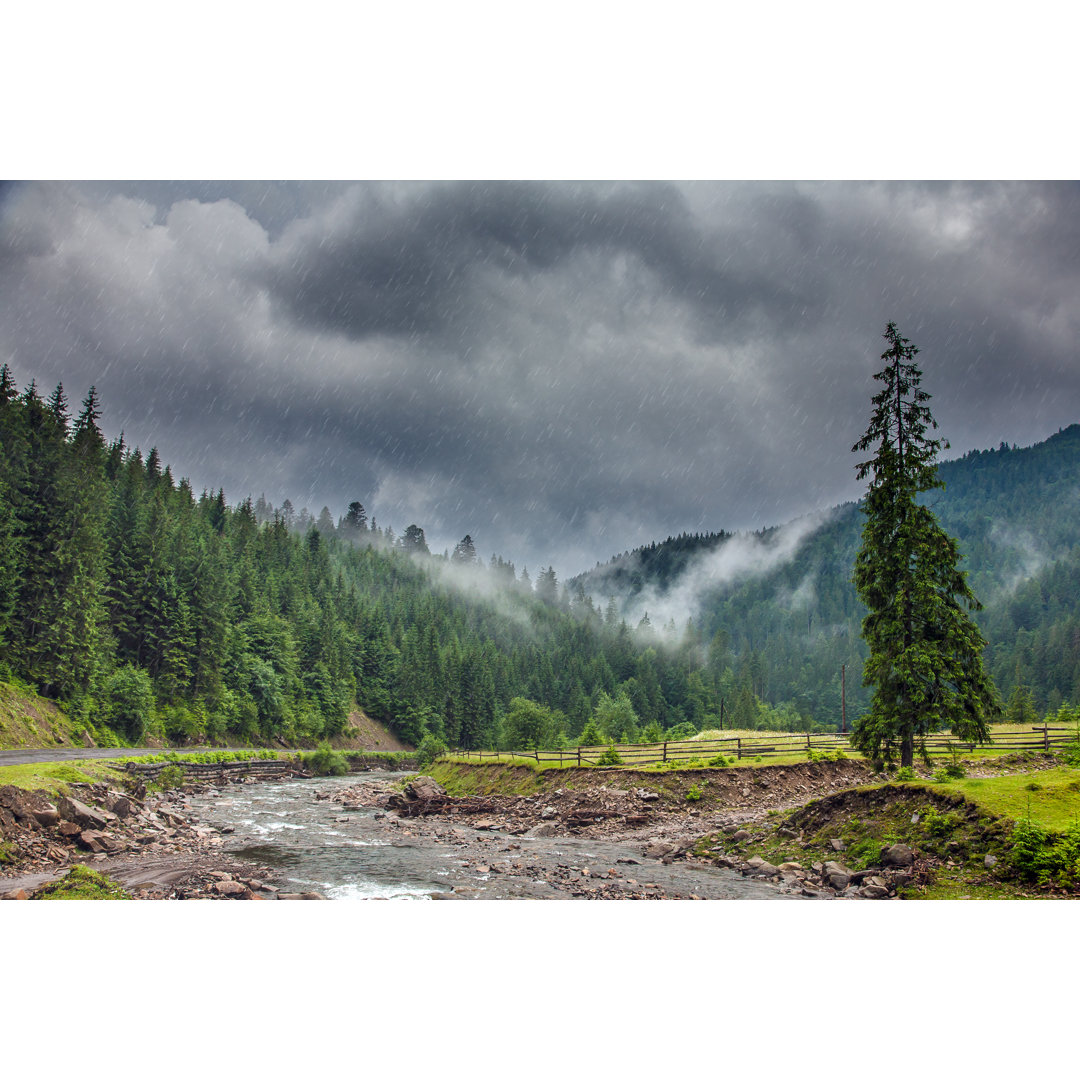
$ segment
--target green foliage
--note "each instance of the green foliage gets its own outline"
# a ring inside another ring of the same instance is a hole
[[[958,543],[941,528],[931,508],[916,501],[919,495],[941,485],[935,460],[943,441],[927,437],[927,431],[937,426],[926,404],[930,396],[920,388],[921,372],[914,362],[915,350],[891,322],[884,335],[890,347],[881,355],[887,366],[875,376],[884,386],[874,398],[871,425],[852,451],[874,450],[874,456],[858,465],[858,478],[872,477],[863,508],[865,519],[862,544],[855,561],[854,584],[868,611],[861,630],[870,654],[864,667],[864,685],[875,687],[869,711],[857,720],[852,743],[869,756],[890,760],[899,752],[902,765],[912,766],[916,747],[928,733],[947,727],[965,741],[989,741],[988,719],[999,713],[996,692],[982,665],[983,635],[964,609],[980,608],[961,569]]]
[[[341,753],[334,750],[327,741],[319,745],[315,751],[301,755],[306,769],[316,776],[341,776],[349,772],[349,767],[346,759]]]
[[[593,720],[606,739],[625,744],[636,741],[638,733],[638,717],[627,691],[621,691],[613,698],[605,692],[601,692],[593,714]]]
[[[957,813],[949,811],[943,811],[931,804],[925,810],[920,813],[920,819],[918,823],[919,830],[927,837],[940,839],[953,835],[962,824],[962,819]]]
[[[447,753],[449,749],[443,741],[430,734],[424,736],[416,752],[416,769],[425,770],[438,758]]]
[[[35,899],[44,900],[126,900],[131,898],[119,884],[104,874],[82,865],[75,864],[63,878],[42,887],[35,895]]]
[[[894,780],[901,782],[907,782],[919,779],[913,768],[908,766],[902,766],[896,770]]]
[[[935,780],[942,782],[957,779],[963,779],[966,775],[966,769],[956,761],[943,766],[933,774]]]
[[[726,767],[729,763],[728,759],[723,754],[719,754],[708,760],[708,765],[712,767]]]
[[[1062,833],[1053,833],[1027,818],[1016,823],[1012,834],[1009,862],[1013,870],[1025,879],[1044,885],[1049,884],[1071,889],[1080,884],[1080,822],[1076,822]]]
[[[104,686],[104,708],[106,721],[121,732],[130,742],[138,742],[144,737],[153,714],[154,696],[151,681],[147,672],[127,662],[109,677]]]
[[[607,748],[597,759],[596,764],[603,766],[613,766],[623,764],[623,759],[618,753],[613,745]]]
[[[685,796],[686,800],[693,802],[700,801],[703,795],[702,789],[696,784],[689,786]]]
[[[166,766],[148,786],[151,790],[167,790],[183,786],[186,776],[186,770],[179,764],[172,764]]]

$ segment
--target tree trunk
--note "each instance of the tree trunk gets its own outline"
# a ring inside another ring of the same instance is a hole
[[[913,767],[914,751],[914,737],[912,733],[905,733],[902,738],[901,743],[901,766]]]

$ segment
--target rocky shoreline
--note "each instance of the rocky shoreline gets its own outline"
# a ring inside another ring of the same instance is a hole
[[[233,858],[223,851],[224,838],[232,829],[201,825],[191,817],[186,805],[196,791],[213,796],[221,792],[209,784],[149,794],[141,787],[126,793],[103,784],[68,784],[68,795],[53,802],[38,793],[0,785],[0,835],[10,855],[0,879],[0,899],[32,899],[41,887],[66,875],[71,866],[80,864],[105,873],[138,899],[323,899],[317,894],[294,894],[281,891],[275,870]]]

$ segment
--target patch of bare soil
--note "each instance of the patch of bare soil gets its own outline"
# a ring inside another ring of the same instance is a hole
[[[353,709],[348,718],[346,732],[330,740],[332,746],[337,749],[361,749],[385,752],[409,752],[415,749],[401,741],[387,726],[369,716],[360,709]]]

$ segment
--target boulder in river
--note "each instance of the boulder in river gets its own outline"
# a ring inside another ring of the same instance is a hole
[[[427,800],[446,795],[446,790],[429,776],[420,776],[407,784],[404,789],[404,793],[407,799],[414,800]]]

